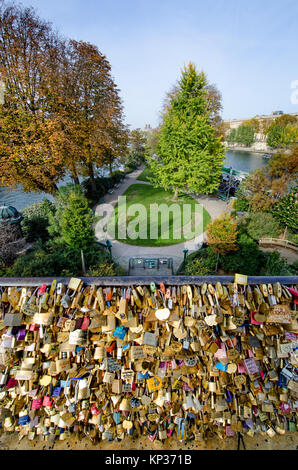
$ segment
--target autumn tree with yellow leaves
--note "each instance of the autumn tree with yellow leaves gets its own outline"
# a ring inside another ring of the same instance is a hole
[[[0,5],[0,76],[5,88],[4,103],[0,105],[0,184],[9,187],[21,184],[25,191],[43,191],[54,194],[57,190],[57,184],[69,171],[75,182],[79,184],[79,174],[85,173],[90,177],[93,189],[95,189],[94,174],[95,168],[111,162],[126,151],[128,132],[123,123],[123,110],[118,90],[111,75],[111,66],[106,58],[97,47],[87,43],[61,39],[53,30],[50,24],[40,19],[32,8],[24,8],[13,4],[8,6],[1,0]]]
[[[221,255],[225,255],[230,252],[238,250],[237,242],[237,238],[238,234],[237,229],[237,224],[233,218],[227,214],[222,214],[221,216],[213,221],[208,225],[206,229],[207,239],[208,244],[211,248],[214,253],[218,253]]]

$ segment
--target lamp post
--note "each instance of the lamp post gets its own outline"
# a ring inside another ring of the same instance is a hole
[[[108,241],[107,239],[106,244],[106,245],[109,251],[110,256],[112,259],[112,244],[109,239]]]
[[[189,251],[188,249],[184,249],[183,251],[184,255],[184,263],[185,265],[187,255]]]

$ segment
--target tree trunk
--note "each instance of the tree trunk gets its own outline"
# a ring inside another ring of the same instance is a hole
[[[71,171],[72,177],[74,181],[74,182],[76,185],[80,185],[80,183],[78,175],[74,164],[72,164],[71,167]]]
[[[94,172],[93,168],[93,164],[91,162],[88,166],[88,176],[90,177],[92,193],[95,194],[97,189],[96,186]]]
[[[110,177],[111,177],[113,172],[112,169],[112,164],[110,161],[109,165]]]
[[[173,199],[177,199],[178,195],[178,190],[179,189],[175,188],[175,191]]]

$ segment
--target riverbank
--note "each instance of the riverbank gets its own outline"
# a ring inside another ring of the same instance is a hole
[[[239,148],[238,152],[235,146],[232,148],[226,144],[226,160],[224,166],[232,166],[233,169],[247,173],[254,171],[256,169],[261,167],[267,163],[269,159],[262,158],[261,154],[266,152],[255,152],[251,149]],[[41,202],[45,198],[49,199],[50,201],[55,202],[54,198],[48,194],[44,193],[30,192],[25,193],[21,187],[16,188],[18,189],[13,190],[6,188],[0,188],[0,205],[2,204],[11,205],[17,208],[18,211],[21,211],[32,204]],[[57,185],[60,186],[72,181],[71,177],[66,177]],[[104,168],[100,175],[101,176],[105,176],[105,172]]]
[[[278,151],[270,148],[269,148],[261,150],[257,149],[256,150],[253,146],[251,147],[233,146],[224,144],[226,145],[225,146],[226,151],[236,151],[245,152],[254,153],[262,155],[267,154],[272,155],[276,153]]]

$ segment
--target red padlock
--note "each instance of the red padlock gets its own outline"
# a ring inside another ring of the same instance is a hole
[[[107,353],[109,353],[113,352],[114,348],[115,350],[116,342],[113,342],[111,345],[106,348]]]
[[[38,294],[37,295],[39,296],[43,294],[46,290],[47,288],[47,284],[43,284],[38,291]]]

